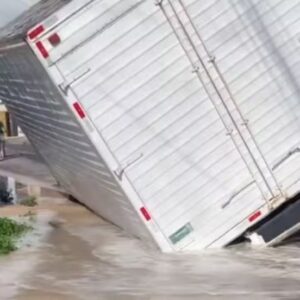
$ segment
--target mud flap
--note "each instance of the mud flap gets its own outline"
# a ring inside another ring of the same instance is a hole
[[[271,219],[269,220],[247,236],[251,241],[254,246],[260,245],[271,246],[275,246],[279,244],[298,231],[300,231],[300,200],[292,204]]]

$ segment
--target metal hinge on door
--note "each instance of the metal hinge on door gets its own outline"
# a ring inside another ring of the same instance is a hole
[[[136,157],[135,157],[128,161],[122,166],[121,166],[113,172],[121,182],[125,171],[125,170],[134,164],[141,159],[144,155],[145,154],[141,153]]]
[[[89,68],[82,73],[76,77],[70,82],[68,83],[64,82],[58,85],[59,89],[63,92],[63,94],[67,96],[69,90],[72,84],[73,84],[79,80],[91,71],[91,69]]]

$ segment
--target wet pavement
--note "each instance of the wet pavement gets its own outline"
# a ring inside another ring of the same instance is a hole
[[[0,162],[0,176],[7,176],[15,178],[19,182],[29,185],[37,185],[42,187],[59,191],[63,191],[63,189],[57,185],[56,181],[42,159],[34,150],[28,141],[25,137],[15,137],[6,139],[6,156],[4,160]]]
[[[34,209],[37,214],[36,228],[33,234],[25,239],[23,248],[8,257],[0,257],[0,300],[29,300],[64,300],[137,299],[141,300],[218,299],[288,299],[293,300],[300,299],[300,252],[297,243],[278,248],[254,250],[244,246],[232,249],[186,254],[166,255],[150,249],[139,241],[129,237],[120,230],[97,217],[81,206],[56,198],[44,198],[39,207]],[[21,214],[23,208],[16,207],[14,213]],[[9,215],[9,209],[4,213]]]

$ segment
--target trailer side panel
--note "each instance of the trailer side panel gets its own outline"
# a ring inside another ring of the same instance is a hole
[[[132,205],[120,187],[115,178],[102,159],[66,104],[57,88],[52,82],[40,63],[27,44],[21,43],[12,47],[0,50],[0,97],[15,116],[22,129],[49,167],[60,184],[70,193],[106,219],[123,228],[136,236],[152,241],[146,229]]]

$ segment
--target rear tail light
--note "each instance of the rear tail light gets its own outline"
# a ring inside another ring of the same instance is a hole
[[[43,33],[45,29],[43,25],[40,25],[38,26],[28,33],[28,38],[31,40],[35,39],[37,37],[42,33]]]
[[[45,59],[49,57],[49,53],[48,52],[41,41],[38,41],[36,44],[36,46],[41,54]]]
[[[58,46],[56,45],[60,44],[61,40],[59,35],[56,33],[52,34],[48,39],[48,40],[53,47]]]

